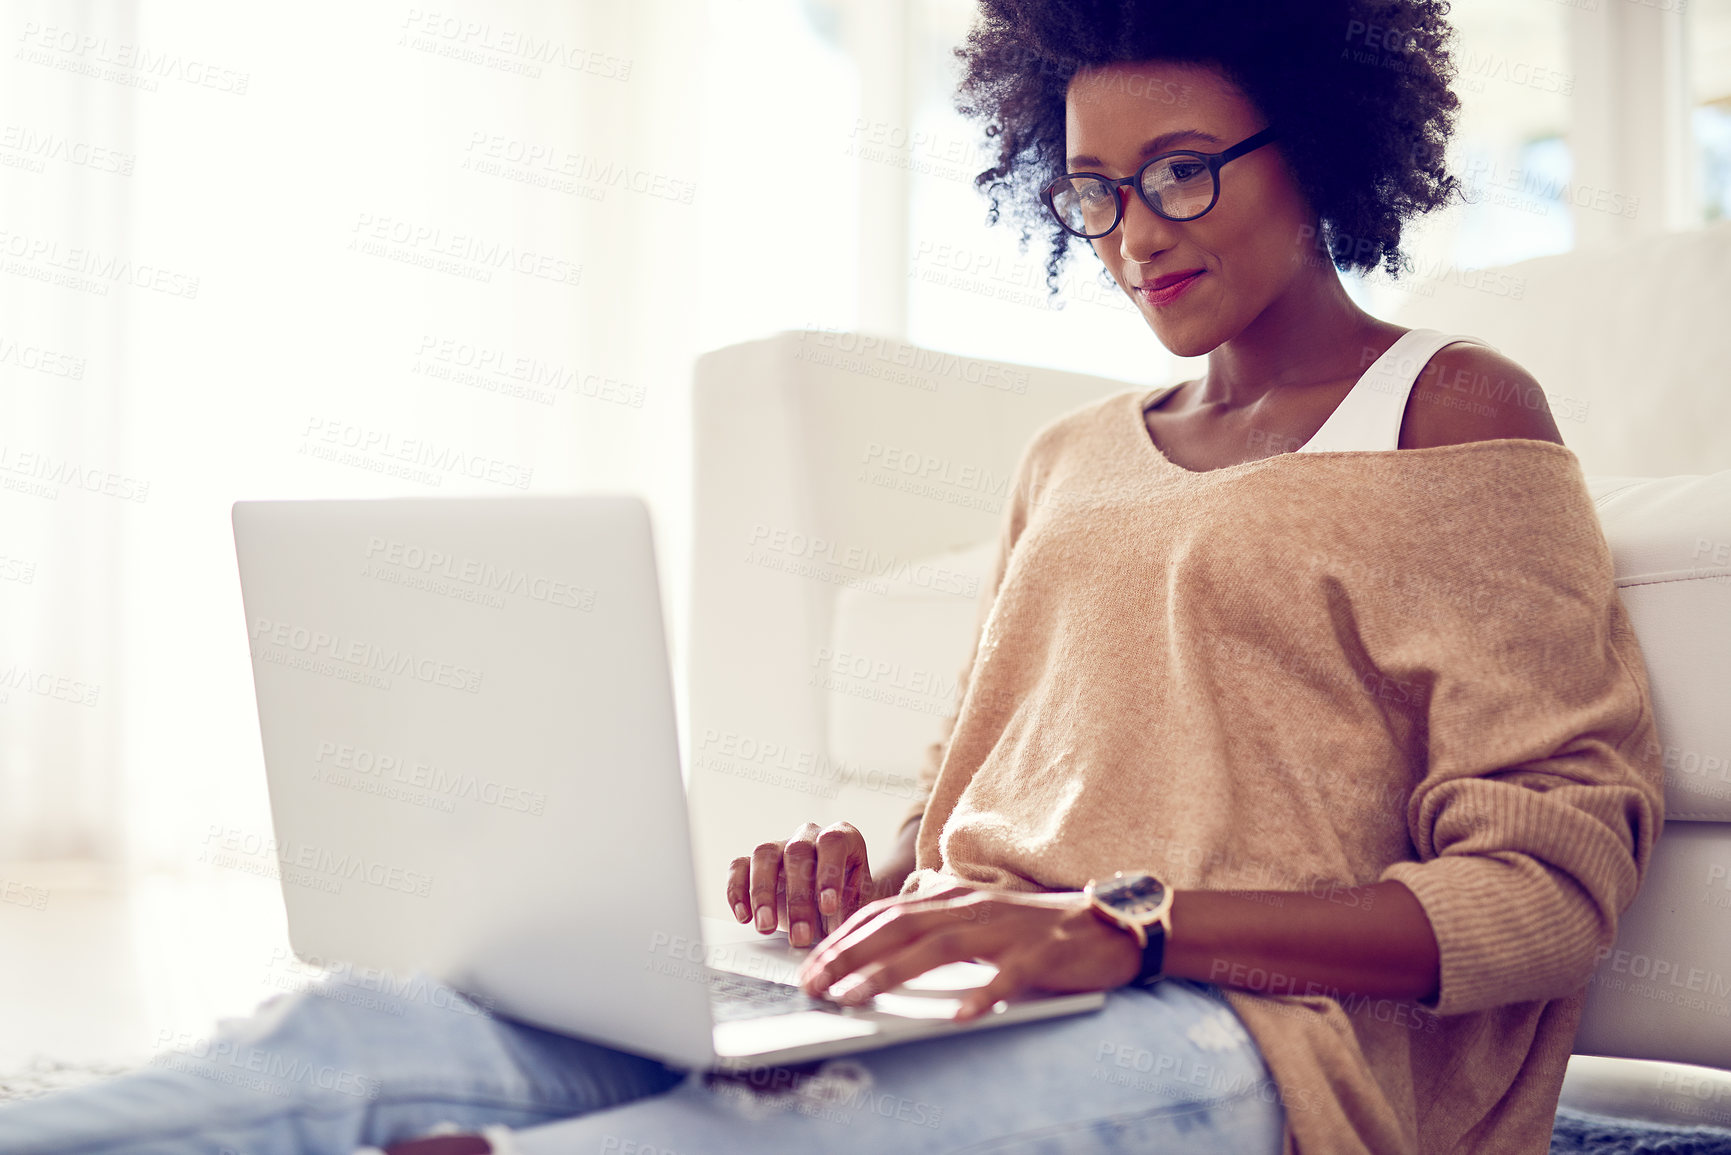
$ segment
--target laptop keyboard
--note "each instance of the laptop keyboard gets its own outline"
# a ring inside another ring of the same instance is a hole
[[[837,1005],[807,995],[797,987],[706,966],[713,1015],[716,1022],[735,1021],[810,1010],[839,1013]]]

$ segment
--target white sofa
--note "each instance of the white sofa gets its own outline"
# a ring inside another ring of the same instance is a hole
[[[1155,385],[972,360],[855,333],[791,332],[705,354],[695,370],[695,500],[690,662],[690,781],[701,879],[720,880],[730,858],[809,819],[855,821],[873,847],[886,847],[909,803],[916,771],[952,707],[1009,478],[1024,443],[1052,417],[1108,393]],[[1731,329],[1731,223],[1613,251],[1576,253],[1510,265],[1497,277],[1462,275],[1419,289],[1391,320],[1479,336],[1526,366],[1545,387],[1565,440],[1580,456],[1614,555],[1621,592],[1646,654],[1666,764],[1668,823],[1643,889],[1593,980],[1563,1102],[1585,1110],[1731,1128],[1731,762]],[[710,913],[723,913],[719,881],[703,890]]]

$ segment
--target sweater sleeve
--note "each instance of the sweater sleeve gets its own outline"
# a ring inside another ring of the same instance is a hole
[[[995,559],[976,606],[974,641],[959,672],[954,705],[942,725],[940,738],[928,746],[918,776],[914,800],[905,815],[900,828],[923,817],[964,702],[984,631],[1005,576],[1013,549],[1025,526],[1029,507],[1027,493],[1031,476],[1034,447],[1040,439],[1037,435],[1024,449],[1010,484],[1001,518]]]
[[[1428,915],[1440,952],[1440,989],[1427,1005],[1443,1016],[1566,996],[1586,984],[1600,952],[1614,941],[1619,917],[1634,898],[1664,817],[1662,780],[1645,666],[1614,583],[1607,546],[1583,492],[1566,526],[1535,536],[1549,548],[1499,538],[1474,560],[1479,613],[1423,603],[1425,646],[1435,658],[1403,672],[1430,690],[1424,712],[1426,767],[1407,804],[1406,822],[1418,860],[1391,864],[1379,877],[1408,886]],[[1511,526],[1511,536],[1535,529]]]

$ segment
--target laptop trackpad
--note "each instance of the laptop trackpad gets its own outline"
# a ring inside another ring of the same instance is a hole
[[[872,1021],[821,1011],[802,1011],[793,1013],[720,1023],[714,1027],[714,1043],[716,1054],[722,1058],[742,1057],[835,1040],[863,1037],[878,1033],[878,1027]]]

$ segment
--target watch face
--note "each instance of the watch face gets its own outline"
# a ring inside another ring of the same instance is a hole
[[[1094,894],[1099,901],[1117,912],[1133,919],[1140,919],[1154,914],[1165,899],[1166,887],[1151,875],[1136,873],[1118,876],[1096,884]]]

